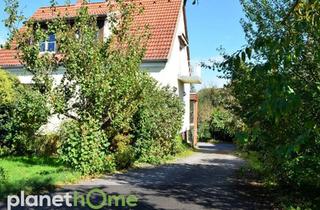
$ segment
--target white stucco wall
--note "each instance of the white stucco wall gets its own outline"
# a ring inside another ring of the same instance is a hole
[[[32,79],[34,77],[30,75],[25,75],[23,76],[17,76],[17,77],[22,84],[30,84],[34,83]],[[59,84],[61,81],[63,77],[63,74],[56,74],[58,75],[54,75],[52,76],[54,81],[54,84]]]
[[[185,105],[185,112],[183,125],[182,132],[186,131],[190,129],[190,84],[183,83],[178,80],[178,74],[185,75],[189,75],[189,68],[187,46],[180,50],[180,43],[178,35],[186,34],[185,27],[185,23],[183,13],[183,7],[181,7],[180,14],[178,18],[177,27],[174,36],[173,44],[169,56],[167,63],[161,68],[160,66],[155,67],[151,67],[143,66],[143,68],[147,69],[150,73],[152,77],[159,81],[163,85],[167,85],[178,88],[177,93],[183,101]]]

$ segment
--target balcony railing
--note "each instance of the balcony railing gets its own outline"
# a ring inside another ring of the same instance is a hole
[[[201,67],[200,65],[196,65],[194,66],[190,66],[190,72],[187,73],[189,74],[181,74],[181,72],[178,76],[179,80],[185,83],[196,84],[200,84],[202,83],[201,78]]]

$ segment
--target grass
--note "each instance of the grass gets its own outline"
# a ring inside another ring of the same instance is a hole
[[[151,168],[157,166],[155,165],[169,164],[174,163],[177,159],[181,159],[186,158],[189,156],[193,155],[195,150],[187,143],[180,140],[179,145],[179,151],[176,155],[170,156],[164,157],[166,158],[158,159],[160,160],[159,163],[149,163],[137,161],[134,163],[133,168]]]
[[[6,179],[4,183],[3,180],[0,180],[0,200],[5,198],[8,194],[14,194],[18,193],[23,190],[26,194],[31,193],[35,193],[46,192],[55,189],[57,186],[69,183],[73,183],[83,178],[80,173],[74,171],[65,167],[61,164],[60,164],[56,158],[25,157],[4,157],[0,159],[0,168],[4,168]],[[180,151],[177,155],[169,157],[160,162],[163,164],[168,164],[173,163],[176,159],[181,158],[185,158],[193,154],[193,149],[186,145],[183,142],[180,146],[179,151]],[[142,163],[137,163],[134,167],[142,168],[147,165]]]
[[[175,162],[178,159],[185,158],[193,154],[194,150],[186,141],[184,141],[180,138],[181,139],[177,139],[178,151],[179,151],[176,155],[168,157],[168,158],[164,160],[164,164],[169,163]]]
[[[3,158],[0,158],[0,165],[5,171],[7,179],[4,183],[0,183],[0,199],[4,198],[6,195],[19,192],[23,190],[27,193],[36,192],[53,189],[58,185],[68,183],[74,182],[80,179],[81,177],[80,173],[75,172],[62,166],[56,159],[52,158],[26,157],[7,157]]]
[[[163,163],[163,164],[167,164],[174,163],[177,159],[181,159],[186,158],[194,154],[194,150],[190,147],[188,148],[186,148],[182,151],[174,156],[171,156],[164,160]]]
[[[249,169],[253,170],[255,173],[262,174],[264,172],[263,169],[263,165],[261,161],[260,161],[258,157],[258,153],[253,151],[243,152],[237,151],[236,155],[237,155],[242,158],[246,160],[247,161],[247,165],[246,168]]]

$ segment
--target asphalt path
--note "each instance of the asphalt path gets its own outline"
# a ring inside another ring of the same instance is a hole
[[[76,191],[81,195],[86,195],[93,189],[98,189],[103,191],[110,195],[124,195],[126,199],[130,194],[136,197],[137,201],[132,203],[135,207],[124,206],[126,207],[116,207],[116,201],[110,205],[106,205],[101,209],[114,209],[165,210],[169,209],[176,210],[228,209],[272,209],[272,205],[267,198],[257,186],[250,185],[239,178],[237,172],[246,162],[232,154],[235,149],[233,144],[219,144],[199,143],[197,152],[190,156],[165,165],[140,169],[133,169],[123,173],[109,175],[96,179],[84,181],[75,185],[71,185],[65,186],[51,193],[52,196]],[[84,207],[77,206],[69,207],[65,204],[61,207],[48,207],[45,205],[41,207],[17,207],[13,209],[92,209],[87,205]],[[103,195],[98,191],[90,195],[93,204],[96,205],[103,203]],[[0,209],[7,209],[6,204],[0,204]]]

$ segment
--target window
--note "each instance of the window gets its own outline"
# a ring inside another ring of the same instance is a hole
[[[40,43],[40,52],[56,52],[56,41],[55,34],[49,34],[48,40]]]

